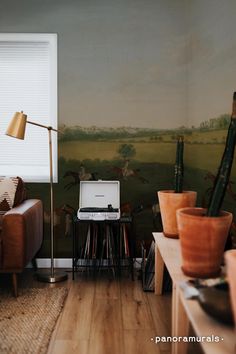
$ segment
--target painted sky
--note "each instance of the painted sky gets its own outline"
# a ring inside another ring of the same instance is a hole
[[[188,117],[189,123],[196,125],[207,119],[216,117],[223,113],[231,113],[233,93],[236,89],[236,33],[235,29],[236,7],[236,0],[190,0],[187,13],[188,25],[188,33],[186,43],[186,62],[188,73],[188,95],[187,99],[188,105]]]
[[[57,0],[0,0],[0,32],[58,32],[59,88],[59,122],[69,125],[128,126],[166,128],[173,128],[184,124],[197,125],[202,121],[230,111],[236,72],[236,37],[234,27],[236,8],[235,0],[188,0]]]

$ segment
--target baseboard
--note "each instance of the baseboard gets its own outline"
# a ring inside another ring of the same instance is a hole
[[[57,258],[55,259],[54,260],[54,267],[57,268],[72,268],[72,259],[70,258]],[[36,260],[38,268],[50,268],[51,266],[51,259],[49,258],[37,258]],[[29,263],[28,267],[32,267],[31,263],[30,265]]]
[[[70,258],[57,258],[55,259],[54,260],[54,267],[57,268],[72,268],[72,259]],[[38,258],[36,259],[38,268],[50,268],[51,266],[51,259],[49,258]],[[141,265],[141,258],[136,258],[134,262],[134,267],[138,269]],[[27,267],[27,268],[31,268],[32,266],[30,263]]]

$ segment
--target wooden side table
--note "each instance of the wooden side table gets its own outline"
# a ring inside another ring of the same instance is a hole
[[[189,325],[190,321],[195,332],[195,336],[200,338],[205,337],[217,336],[221,339],[217,342],[202,340],[200,343],[203,349],[206,354],[232,354],[236,353],[236,347],[235,343],[236,335],[234,329],[219,323],[205,313],[196,300],[186,300],[179,285],[180,282],[190,279],[184,275],[181,269],[181,256],[179,240],[167,238],[161,233],[153,233],[153,237],[155,241],[155,292],[158,296],[162,294],[164,263],[167,268],[173,283],[172,296],[172,322],[171,337],[188,337],[189,333]],[[172,354],[186,354],[188,342],[180,341],[172,342]]]

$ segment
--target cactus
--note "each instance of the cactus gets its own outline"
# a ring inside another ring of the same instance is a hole
[[[183,185],[184,167],[183,161],[184,145],[184,141],[183,136],[179,136],[177,142],[176,154],[175,171],[175,183],[174,187],[175,193],[182,193],[183,189]]]
[[[213,189],[208,206],[206,215],[211,217],[218,216],[222,205],[228,184],[232,166],[234,154],[236,139],[236,92],[234,92],[233,99],[233,106],[231,119],[229,127],[224,151],[218,171],[214,184]]]

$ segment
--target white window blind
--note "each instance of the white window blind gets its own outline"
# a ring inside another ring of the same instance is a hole
[[[58,129],[57,128],[57,34],[0,34],[0,152],[0,175],[9,176],[20,176],[27,182],[49,182],[49,154],[48,131],[47,129],[27,124],[25,136],[24,140],[15,139],[5,135],[5,132],[9,123],[15,112],[23,111],[28,116],[28,120]],[[54,182],[57,182],[57,133],[52,131],[53,166]]]

